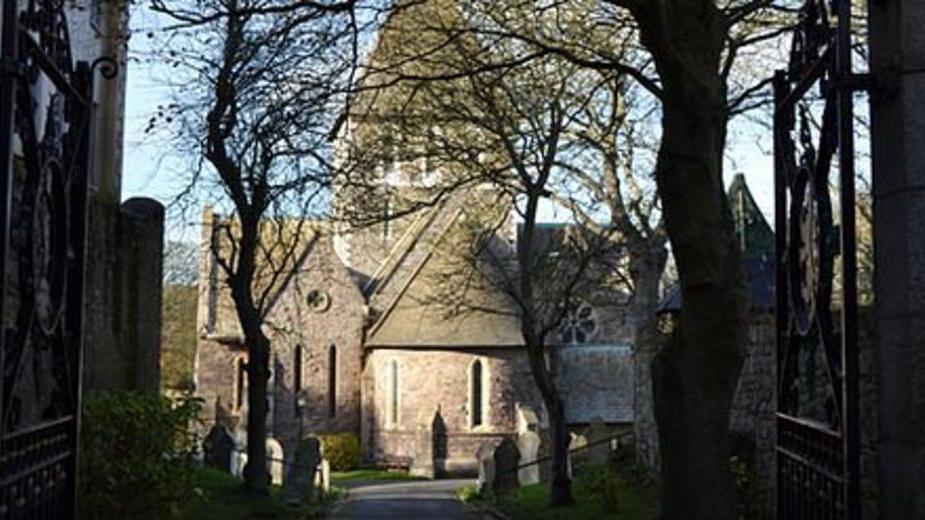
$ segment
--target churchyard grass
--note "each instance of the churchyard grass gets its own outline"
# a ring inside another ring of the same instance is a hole
[[[318,505],[303,505],[299,507],[293,507],[284,503],[281,487],[272,486],[268,496],[256,496],[247,492],[242,481],[220,471],[209,468],[201,468],[197,474],[197,486],[203,491],[200,499],[189,505],[183,516],[187,520],[242,520],[255,518],[281,520],[298,520],[322,518],[326,508]],[[334,502],[329,498],[328,504]]]
[[[363,480],[422,480],[422,477],[411,476],[407,471],[399,471],[370,468],[362,468],[346,471],[332,471],[331,476],[332,482],[342,481]]]
[[[488,497],[478,497],[473,486],[457,490],[457,497],[464,501],[482,501],[493,506],[513,519],[546,520],[610,519],[629,520],[654,520],[658,514],[658,490],[654,483],[637,477],[632,471],[608,471],[601,468],[589,468],[581,470],[573,481],[574,504],[566,507],[549,508],[549,485],[544,483],[520,487],[496,501]],[[604,499],[604,494],[617,496],[615,501],[612,497]]]

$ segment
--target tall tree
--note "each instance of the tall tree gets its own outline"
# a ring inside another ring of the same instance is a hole
[[[554,335],[566,315],[574,309],[577,295],[586,295],[614,270],[599,265],[615,250],[610,227],[604,226],[596,233],[579,224],[554,239],[555,246],[538,229],[541,207],[557,189],[565,189],[569,154],[582,152],[565,138],[594,96],[601,92],[599,77],[552,55],[518,66],[513,59],[520,50],[518,42],[472,33],[465,8],[446,2],[433,2],[424,7],[409,8],[407,20],[392,20],[392,29],[409,37],[387,39],[414,43],[381,50],[370,68],[369,84],[388,85],[378,92],[380,102],[362,106],[363,115],[375,114],[375,121],[386,124],[389,131],[377,137],[366,134],[362,143],[391,159],[396,134],[407,144],[397,160],[410,167],[423,158],[434,191],[450,185],[454,190],[472,184],[461,196],[466,232],[449,241],[437,299],[451,312],[507,312],[517,316],[532,375],[548,414],[551,428],[553,477],[550,488],[553,506],[573,502],[567,460],[570,439],[564,403],[549,361],[553,355]],[[513,210],[519,223],[516,250],[499,237],[507,232]],[[505,294],[506,307],[491,295]]]
[[[491,34],[502,34],[526,45],[524,56],[547,52],[594,70],[622,72],[657,98],[662,130],[655,165],[655,178],[665,224],[685,300],[674,335],[653,364],[654,401],[660,440],[664,518],[735,518],[735,496],[728,465],[730,449],[728,431],[729,411],[743,359],[747,312],[745,287],[723,182],[723,160],[729,119],[770,100],[771,65],[762,69],[755,64],[774,53],[774,42],[791,28],[788,13],[796,2],[763,0],[617,0],[546,3],[525,0],[514,4],[549,13],[556,23],[538,24],[510,15],[511,7],[489,9]],[[619,49],[634,48],[631,61]],[[747,61],[753,67],[744,74],[741,65]]]
[[[310,234],[304,218],[324,211],[333,171],[330,136],[351,77],[357,53],[358,28],[354,2],[301,2],[294,4],[260,0],[206,0],[193,3],[153,1],[152,8],[167,18],[165,38],[156,58],[174,71],[170,79],[175,91],[174,101],[152,120],[152,128],[166,132],[176,152],[189,160],[190,172],[183,198],[214,203],[229,216],[221,222],[211,252],[227,282],[248,353],[247,453],[249,464],[244,476],[249,489],[259,493],[267,493],[266,450],[267,389],[271,345],[264,331],[264,320],[284,277],[305,249]]]

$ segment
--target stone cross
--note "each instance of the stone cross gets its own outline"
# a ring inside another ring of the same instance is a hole
[[[205,457],[204,461],[207,466],[219,469],[225,472],[231,472],[232,466],[232,457],[236,444],[234,438],[224,425],[216,424],[210,430],[203,443],[203,449]]]
[[[495,470],[495,477],[492,488],[495,496],[499,497],[519,487],[518,474],[518,468],[521,458],[517,445],[509,438],[505,437],[495,450],[493,454]]]
[[[489,442],[482,442],[478,449],[476,455],[478,466],[478,476],[477,487],[481,495],[493,489],[495,472],[494,459],[494,454],[495,446]]]

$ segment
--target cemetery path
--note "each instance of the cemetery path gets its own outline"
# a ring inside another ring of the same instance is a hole
[[[348,520],[358,520],[375,519],[474,520],[480,517],[468,511],[454,496],[454,490],[474,482],[473,480],[455,480],[449,479],[428,481],[388,481],[384,480],[341,482],[337,484],[346,488],[350,491],[347,500],[332,512],[332,518]]]

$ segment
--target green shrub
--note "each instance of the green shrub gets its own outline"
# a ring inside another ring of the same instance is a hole
[[[201,409],[201,400],[187,396],[172,400],[161,396],[131,392],[110,392],[90,395],[83,401],[80,462],[80,517],[86,519],[150,518],[152,514],[160,518],[178,517],[187,503],[201,495],[195,483],[197,438],[190,427]]]
[[[361,453],[359,441],[358,437],[354,433],[345,432],[341,433],[320,436],[324,456],[329,462],[333,471],[344,471],[356,468],[360,464]]]
[[[455,493],[456,497],[461,501],[465,503],[473,501],[485,499],[479,491],[478,487],[475,485],[466,485],[456,490]]]

